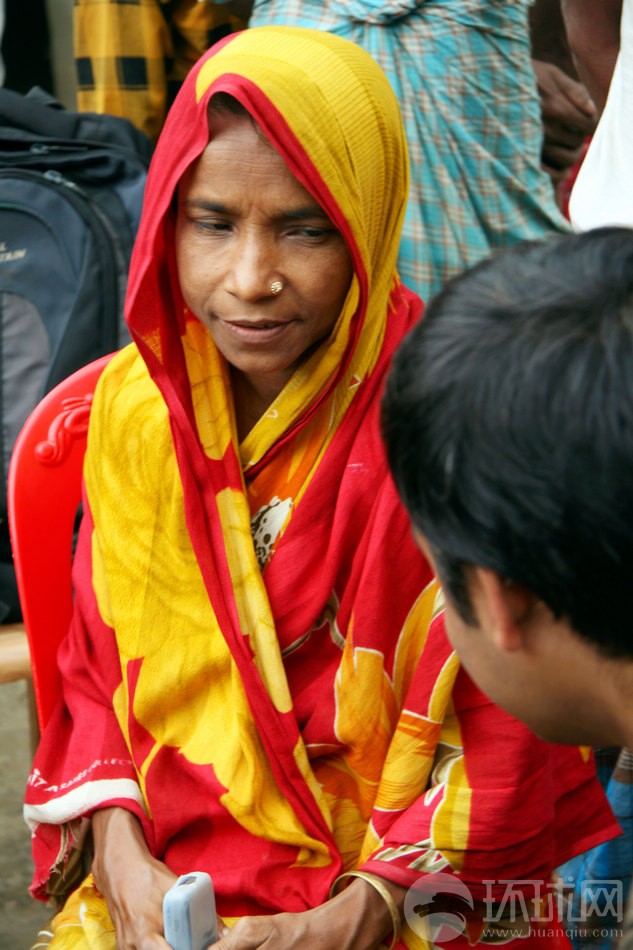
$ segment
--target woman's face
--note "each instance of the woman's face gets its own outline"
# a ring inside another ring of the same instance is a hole
[[[314,199],[293,176],[281,158],[247,116],[213,112],[210,122],[211,141],[197,162],[187,172],[179,185],[176,236],[176,254],[180,284],[187,307],[206,327],[229,364],[256,384],[264,384],[269,392],[278,393],[308,353],[329,335],[343,306],[353,273],[351,258],[342,237]],[[282,281],[283,289],[276,295],[270,291],[274,281]]]

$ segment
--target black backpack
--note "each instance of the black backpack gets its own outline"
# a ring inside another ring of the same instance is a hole
[[[20,620],[9,541],[6,508],[6,477],[13,444],[29,412],[54,385],[77,369],[101,355],[112,352],[129,340],[122,314],[129,260],[138,225],[152,144],[130,121],[112,116],[68,111],[41,89],[34,89],[25,96],[1,87],[0,92],[0,414],[2,482],[0,486],[0,623]]]

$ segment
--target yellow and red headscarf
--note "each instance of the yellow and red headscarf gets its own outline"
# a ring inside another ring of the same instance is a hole
[[[213,93],[228,92],[245,106],[293,172],[341,230],[354,261],[355,280],[332,337],[299,372],[275,405],[277,425],[270,425],[271,413],[247,438],[248,463],[255,465],[289,428],[308,415],[344,378],[360,382],[370,374],[380,355],[386,330],[390,296],[396,283],[395,266],[408,189],[407,150],[397,101],[383,73],[373,60],[356,45],[332,35],[309,30],[263,27],[233,35],[219,45],[193,69],[169,116],[155,154],[147,185],[145,210],[133,260],[127,306],[129,324],[154,376],[181,376],[179,396],[189,412],[180,336],[185,331],[186,313],[174,273],[172,204],[176,187],[186,168],[200,155],[208,142],[207,105]],[[349,398],[337,399],[337,420],[344,414]]]

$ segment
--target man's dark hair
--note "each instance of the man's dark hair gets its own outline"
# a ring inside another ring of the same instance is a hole
[[[480,264],[450,282],[431,303],[423,321],[408,335],[395,357],[383,403],[383,432],[394,478],[415,527],[425,536],[437,559],[440,580],[464,619],[472,621],[466,567],[482,565],[532,591],[579,633],[611,656],[633,656],[633,229],[603,228],[580,235],[565,234],[545,241],[520,244]]]

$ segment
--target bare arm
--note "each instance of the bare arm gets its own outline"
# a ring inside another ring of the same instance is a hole
[[[622,0],[561,0],[561,6],[569,43],[578,73],[591,95],[600,112],[604,107],[620,44],[620,22],[622,7]]]
[[[532,56],[536,60],[553,64],[573,79],[578,79],[569,46],[561,10],[561,0],[534,0],[529,12],[529,22]]]
[[[169,950],[163,937],[162,900],[165,893],[176,880],[176,876],[163,864],[152,857],[145,841],[140,823],[133,814],[122,808],[114,807],[97,811],[92,818],[94,845],[93,873],[96,885],[106,900],[117,933],[117,947],[122,950]]]
[[[213,948],[219,950],[256,950],[261,947],[273,947],[278,950],[334,950],[375,950],[392,929],[391,917],[385,901],[377,891],[363,880],[357,879],[335,897],[314,909],[295,914],[285,913],[269,916],[242,918]],[[381,878],[384,887],[389,891],[401,915],[407,890]]]
[[[598,116],[598,112],[585,87],[579,80],[569,46],[561,10],[561,0],[536,0],[530,10],[530,35],[533,68],[536,77],[542,115],[544,139],[542,153],[543,164],[555,183],[563,180],[572,166],[578,161],[586,138],[594,131]]]

